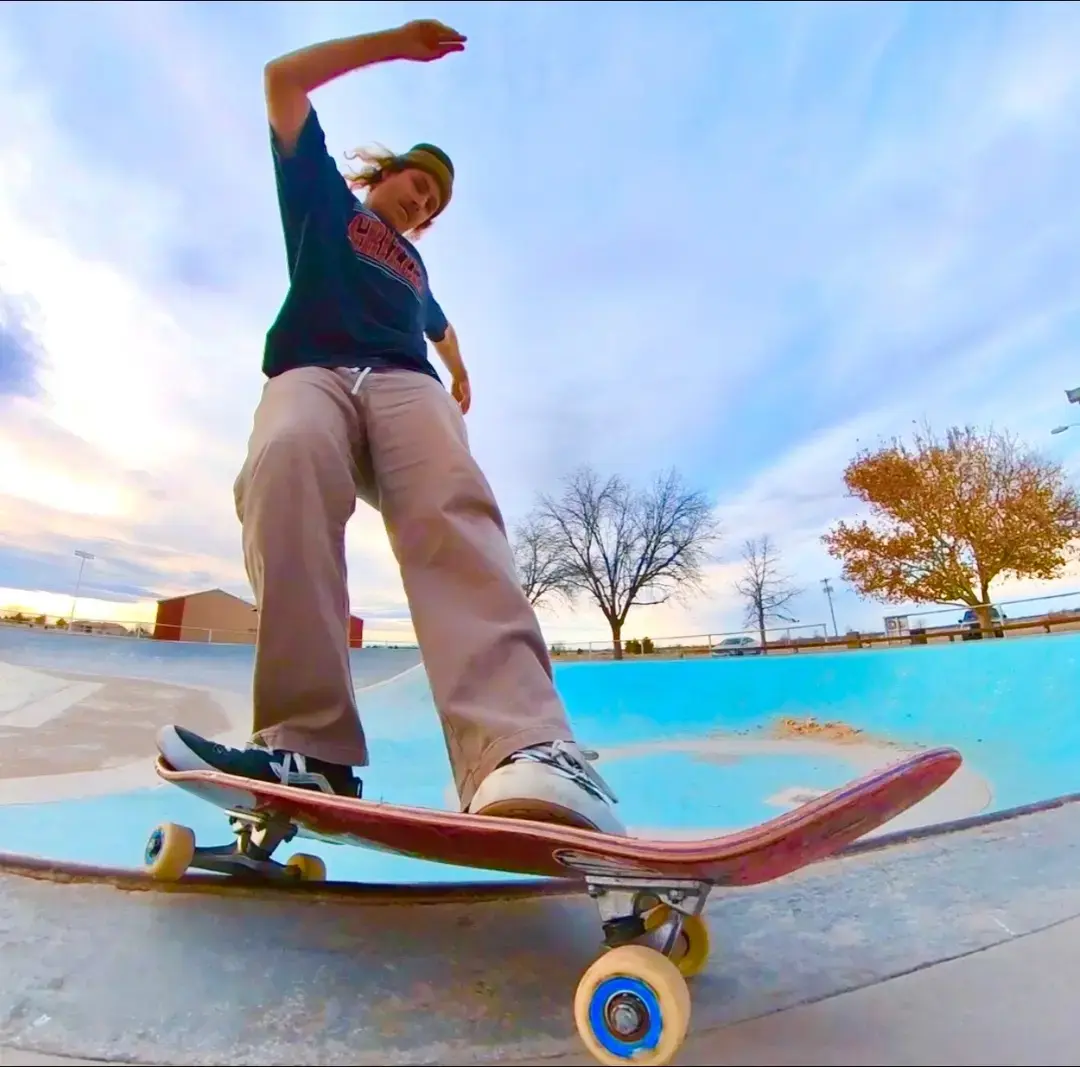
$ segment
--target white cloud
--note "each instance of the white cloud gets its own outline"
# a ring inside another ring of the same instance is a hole
[[[823,529],[849,510],[840,475],[855,449],[922,419],[1005,424],[1040,444],[1051,425],[1069,419],[1060,390],[1071,385],[1080,294],[1080,234],[1070,176],[1080,161],[1076,116],[1078,21],[1071,9],[1024,5],[997,38],[981,22],[942,24],[931,47],[900,6],[805,4],[791,20],[765,8],[714,13],[636,8],[612,38],[575,37],[567,51],[537,53],[530,43],[563,32],[566,10],[539,4],[447,11],[470,35],[470,52],[439,66],[376,69],[324,89],[316,102],[333,147],[444,138],[459,162],[456,204],[422,246],[441,298],[462,335],[474,380],[473,445],[511,519],[578,461],[641,476],[675,463],[717,499],[729,539],[702,601],[634,612],[627,631],[656,634],[737,628],[742,612],[730,588],[740,541],[768,531],[808,591],[799,614],[816,623],[828,615],[815,583],[837,569],[819,544]],[[130,584],[244,584],[231,491],[259,395],[261,342],[286,284],[258,75],[268,55],[355,24],[354,5],[271,5],[256,34],[193,5],[96,4],[95,20],[50,25],[0,48],[0,291],[34,297],[47,359],[42,400],[10,406],[0,424],[0,487],[9,547],[69,554],[72,539],[96,540],[140,571]],[[130,84],[141,88],[110,113],[148,139],[134,166],[103,135],[91,153],[73,131],[68,68],[48,62],[89,32],[106,34]],[[353,602],[392,629],[408,625],[403,592],[380,518],[361,505],[347,536]],[[585,610],[543,614],[544,627],[555,636],[604,636],[603,620]],[[367,5],[360,30],[407,15],[404,5]],[[1080,473],[1080,437],[1044,440]],[[876,619],[885,609],[847,601],[846,612]],[[157,125],[136,122],[149,104]]]

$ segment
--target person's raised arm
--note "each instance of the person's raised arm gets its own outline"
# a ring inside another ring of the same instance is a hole
[[[353,70],[394,59],[428,62],[464,49],[466,37],[436,20],[417,20],[394,29],[322,42],[284,55],[267,63],[264,69],[264,85],[269,121],[283,151],[288,154],[294,147],[310,110],[309,92]]]

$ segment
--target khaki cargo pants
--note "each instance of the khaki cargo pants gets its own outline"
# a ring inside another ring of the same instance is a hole
[[[346,765],[367,766],[367,746],[355,702],[349,661],[345,529],[359,498],[380,510],[399,567],[463,809],[484,777],[517,749],[572,736],[563,705],[555,690],[549,657],[535,614],[521,588],[502,517],[487,480],[470,453],[463,416],[452,396],[431,376],[406,370],[376,370],[360,378],[352,371],[300,367],[268,380],[255,415],[247,458],[234,486],[246,567],[259,610],[254,682],[254,737],[271,746]]]

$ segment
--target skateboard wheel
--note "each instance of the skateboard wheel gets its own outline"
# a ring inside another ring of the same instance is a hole
[[[581,1039],[592,1056],[601,1064],[624,1065],[631,1061],[638,1065],[661,1067],[671,1063],[687,1035],[691,1011],[690,995],[685,980],[674,963],[656,950],[642,945],[625,945],[613,949],[593,963],[579,982],[574,1003],[575,1022]]]
[[[285,864],[286,868],[295,871],[300,881],[325,881],[327,876],[326,865],[320,857],[308,854],[299,853],[290,857]]]
[[[704,969],[710,955],[710,937],[708,925],[700,914],[683,916],[681,931],[669,958],[678,968],[684,978],[691,978],[697,975]],[[646,932],[651,933],[663,926],[671,917],[673,911],[669,906],[662,904],[645,913],[644,920]]]
[[[156,828],[149,837],[144,853],[144,864],[151,877],[160,881],[177,881],[182,877],[194,859],[196,847],[194,833],[189,828],[175,824],[167,823]]]
[[[643,915],[654,910],[662,905],[660,898],[652,893],[643,893],[638,895],[634,902],[634,913],[637,915]]]
[[[652,907],[645,912],[643,916],[643,920],[646,932],[651,933],[658,929],[668,921],[671,915],[672,909],[666,904],[661,903]]]
[[[701,915],[684,916],[681,932],[670,958],[677,967],[684,978],[691,978],[699,974],[706,966],[710,952],[710,937],[708,925]]]

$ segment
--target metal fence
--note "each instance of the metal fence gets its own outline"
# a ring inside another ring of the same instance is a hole
[[[990,638],[1012,638],[1080,629],[1080,590],[1040,596],[1000,600],[986,606],[992,613],[987,627],[967,605],[940,606],[884,616],[881,630],[850,631],[838,636],[830,636],[825,623],[800,624],[766,629],[764,645],[758,631],[749,629],[671,636],[632,635],[621,642],[624,658],[646,657],[681,658],[700,656],[725,657],[806,653],[817,651],[934,643]],[[143,621],[108,621],[40,615],[23,612],[0,613],[0,625],[20,626],[83,637],[103,636],[147,640],[179,640],[185,643],[253,644],[255,632],[182,626],[176,634],[165,633],[168,627]],[[555,641],[550,647],[554,658],[613,658],[612,639],[602,639]],[[415,638],[393,630],[373,630],[365,626],[363,647],[417,649]]]
[[[762,647],[760,631],[745,629],[702,634],[653,637],[643,635],[622,639],[622,650],[625,657],[648,655],[668,657],[684,657],[688,655],[751,655],[759,653]],[[818,643],[827,639],[827,626],[823,623],[808,623],[765,629],[765,647],[770,651],[784,647]],[[610,658],[614,653],[612,640],[608,638],[583,641],[565,641],[552,644],[551,653],[558,657]]]

